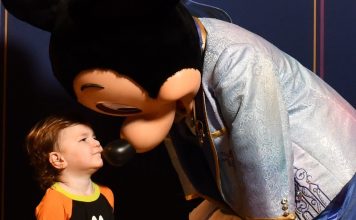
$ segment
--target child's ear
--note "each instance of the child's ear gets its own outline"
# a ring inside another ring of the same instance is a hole
[[[167,79],[161,87],[158,96],[160,99],[172,101],[176,101],[180,100],[186,106],[190,105],[190,104],[197,93],[199,89],[201,81],[201,75],[199,70],[195,69],[183,69]]]
[[[50,153],[49,154],[49,161],[52,165],[54,167],[57,169],[61,169],[65,168],[66,164],[65,160],[64,159],[60,153],[58,152],[52,152]]]

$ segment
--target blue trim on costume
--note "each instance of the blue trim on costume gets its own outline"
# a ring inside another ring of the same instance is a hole
[[[352,220],[356,219],[356,173],[351,180],[345,185],[341,191],[330,203],[320,215],[315,218],[315,220]]]

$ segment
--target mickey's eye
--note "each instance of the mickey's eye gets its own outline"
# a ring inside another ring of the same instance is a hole
[[[89,83],[82,85],[80,88],[81,91],[83,91],[89,88],[104,89],[104,87],[98,84],[92,83]]]
[[[142,110],[135,107],[119,104],[107,102],[100,102],[96,104],[96,107],[100,110],[107,113],[121,115],[126,115],[137,114],[142,112]]]

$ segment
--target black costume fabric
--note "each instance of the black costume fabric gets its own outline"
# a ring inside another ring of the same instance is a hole
[[[147,1],[140,0],[132,1],[98,0],[44,0],[40,1],[4,0],[4,4],[11,13],[23,20],[38,27],[51,32],[50,51],[50,56],[54,74],[69,93],[73,94],[72,81],[81,71],[95,68],[110,69],[129,77],[144,87],[151,97],[156,97],[160,87],[166,79],[178,71],[185,68],[192,68],[201,69],[202,60],[199,41],[199,37],[194,20],[186,8],[177,0]]]

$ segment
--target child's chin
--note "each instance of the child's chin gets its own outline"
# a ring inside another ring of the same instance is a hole
[[[94,168],[99,169],[102,167],[103,167],[104,163],[102,159],[98,160],[96,164],[95,163]]]

